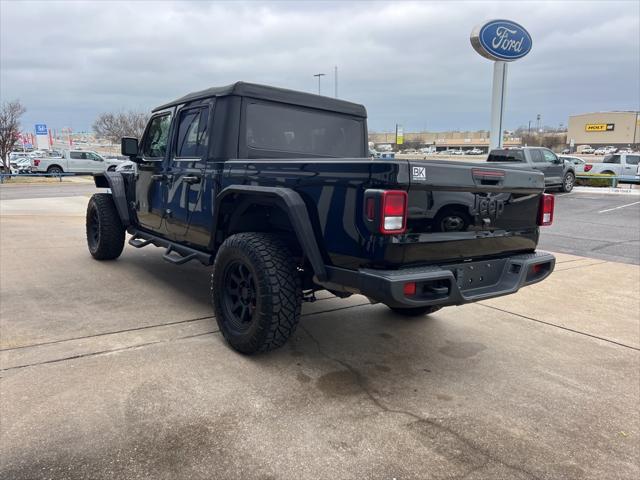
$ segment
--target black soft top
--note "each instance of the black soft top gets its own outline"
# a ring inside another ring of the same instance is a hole
[[[233,84],[221,87],[214,87],[200,91],[191,93],[175,100],[155,108],[154,112],[195,100],[212,97],[228,96],[233,95],[261,99],[342,113],[367,118],[365,106],[359,104],[324,96],[286,89],[257,84],[242,82],[237,82]]]

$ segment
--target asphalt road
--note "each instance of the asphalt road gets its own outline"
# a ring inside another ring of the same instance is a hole
[[[0,200],[24,199],[35,198],[49,198],[62,197],[83,196],[90,195],[96,192],[96,188],[92,181],[87,178],[86,182],[70,183],[72,182],[29,184],[18,184],[0,185]]]
[[[640,195],[609,195],[597,193],[575,193],[568,194],[556,194],[555,225],[541,229],[540,248],[547,250],[606,260],[616,261],[640,265],[640,203]],[[81,196],[89,196],[97,190],[89,181],[85,183],[72,183],[25,185],[0,185],[0,200],[11,199],[46,198]]]
[[[318,302],[305,304],[300,326],[288,344],[278,351],[253,357],[242,356],[228,348],[218,330],[210,305],[210,269],[194,263],[175,266],[161,260],[162,250],[151,247],[138,250],[127,246],[118,261],[97,262],[87,252],[84,223],[85,198],[75,196],[0,201],[2,241],[0,247],[0,476],[1,480],[214,479],[280,480],[441,479],[569,480],[636,479],[640,476],[640,386],[639,287],[637,266],[559,254],[555,272],[546,280],[509,296],[442,310],[422,319],[397,318],[384,305],[372,305],[360,295],[341,300],[321,291]]]
[[[640,195],[625,195],[575,192],[568,194],[557,194],[553,226],[541,228],[540,249],[561,252],[588,257],[640,265]]]

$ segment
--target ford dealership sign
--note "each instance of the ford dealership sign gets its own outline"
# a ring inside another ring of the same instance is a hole
[[[526,29],[517,23],[507,20],[492,20],[474,28],[471,34],[470,40],[473,47],[479,54],[489,59],[497,61],[513,61],[523,57],[529,53],[532,47],[532,39]]]

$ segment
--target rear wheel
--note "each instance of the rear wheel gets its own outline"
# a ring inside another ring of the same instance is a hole
[[[52,174],[59,174],[63,173],[63,171],[61,167],[54,165],[55,166],[51,166],[47,169],[47,173]]]
[[[572,172],[568,172],[564,177],[561,189],[562,191],[567,193],[572,191],[573,188],[575,183],[575,176]]]
[[[236,350],[245,354],[251,354],[273,350],[284,345],[295,330],[299,321],[302,296],[301,283],[296,264],[286,244],[276,235],[261,233],[239,233],[228,238],[221,246],[216,256],[212,277],[212,287],[211,294],[217,323],[227,342]]]
[[[125,229],[121,221],[111,194],[99,193],[92,196],[87,207],[86,220],[86,232],[88,247],[91,254],[96,260],[111,260],[119,257],[124,247],[125,233]]]
[[[420,307],[402,308],[392,307],[388,307],[395,313],[407,317],[411,317],[422,316],[434,313],[442,308],[437,306],[422,306]]]

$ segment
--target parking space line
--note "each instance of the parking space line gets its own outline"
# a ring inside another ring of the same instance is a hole
[[[619,209],[624,208],[635,205],[640,204],[640,201],[636,201],[638,202],[635,202],[612,208],[599,211],[598,213],[604,213]]]

